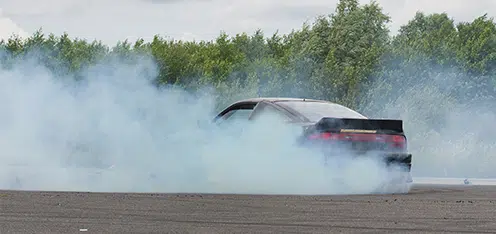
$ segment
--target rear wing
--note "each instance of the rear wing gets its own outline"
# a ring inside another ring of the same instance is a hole
[[[403,133],[403,121],[396,119],[374,119],[342,118],[338,118],[324,117],[317,122],[314,126],[314,130],[320,131],[341,132],[345,131],[362,132],[369,132],[373,133],[378,132],[387,132],[401,134]]]

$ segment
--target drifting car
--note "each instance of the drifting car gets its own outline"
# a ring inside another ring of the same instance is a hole
[[[279,116],[289,124],[295,124],[302,127],[301,137],[297,141],[300,145],[313,147],[317,146],[325,148],[327,156],[331,156],[333,152],[342,152],[343,146],[352,157],[365,157],[372,155],[380,157],[385,166],[389,168],[395,167],[400,168],[404,172],[399,174],[398,178],[392,178],[391,182],[394,186],[393,193],[407,193],[413,180],[411,176],[412,156],[407,149],[407,140],[403,128],[403,121],[395,119],[371,119],[347,107],[329,101],[297,98],[265,98],[255,98],[240,100],[228,106],[215,116],[213,122],[220,123],[234,119],[241,119],[251,121],[264,114],[275,114]]]

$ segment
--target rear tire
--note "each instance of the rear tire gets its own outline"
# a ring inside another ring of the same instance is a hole
[[[402,173],[396,177],[385,183],[381,186],[378,189],[377,193],[384,194],[408,194],[411,189],[413,184],[412,181],[410,172],[405,172],[403,173]]]
[[[397,184],[393,185],[390,191],[390,193],[395,194],[408,194],[411,189],[412,185],[412,183],[399,183],[401,184]]]

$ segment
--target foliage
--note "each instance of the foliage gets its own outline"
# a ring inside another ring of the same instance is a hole
[[[91,65],[114,56],[130,60],[135,53],[151,54],[158,65],[159,71],[155,81],[157,85],[178,85],[193,91],[209,85],[218,91],[219,106],[240,98],[258,96],[293,96],[331,100],[368,113],[383,111],[386,103],[394,103],[404,93],[421,84],[428,84],[443,94],[447,100],[467,102],[475,98],[494,96],[496,57],[496,24],[484,15],[471,22],[456,23],[445,13],[428,15],[418,12],[413,19],[401,28],[396,36],[390,36],[387,26],[390,20],[375,1],[361,6],[357,0],[341,0],[332,14],[317,17],[313,24],[303,24],[301,28],[286,35],[275,34],[267,37],[259,30],[252,35],[242,33],[232,36],[222,33],[213,41],[181,41],[165,39],[157,35],[150,43],[140,39],[133,43],[124,40],[111,48],[96,41],[90,42],[79,39],[71,39],[66,33],[60,36],[44,35],[41,29],[25,40],[15,36],[0,43],[0,47],[5,51],[0,58],[2,67],[8,68],[16,58],[34,56],[60,77],[82,78],[80,72]]]

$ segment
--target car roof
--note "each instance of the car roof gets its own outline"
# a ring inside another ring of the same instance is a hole
[[[314,99],[300,98],[278,97],[259,97],[257,98],[250,98],[239,100],[233,103],[226,108],[223,112],[235,105],[251,104],[255,104],[261,102],[269,102],[274,104],[278,106],[288,112],[291,113],[293,120],[302,121],[308,122],[309,120],[303,114],[298,111],[291,108],[279,105],[276,103],[279,102],[300,101],[305,102],[318,102],[322,103],[337,104],[332,102],[321,100]]]
[[[301,98],[297,98],[279,97],[260,97],[256,98],[250,98],[237,101],[234,103],[233,104],[241,103],[246,102],[258,102],[265,101],[269,102],[288,101],[302,101],[321,102],[332,103],[332,102],[321,100],[313,99]]]

